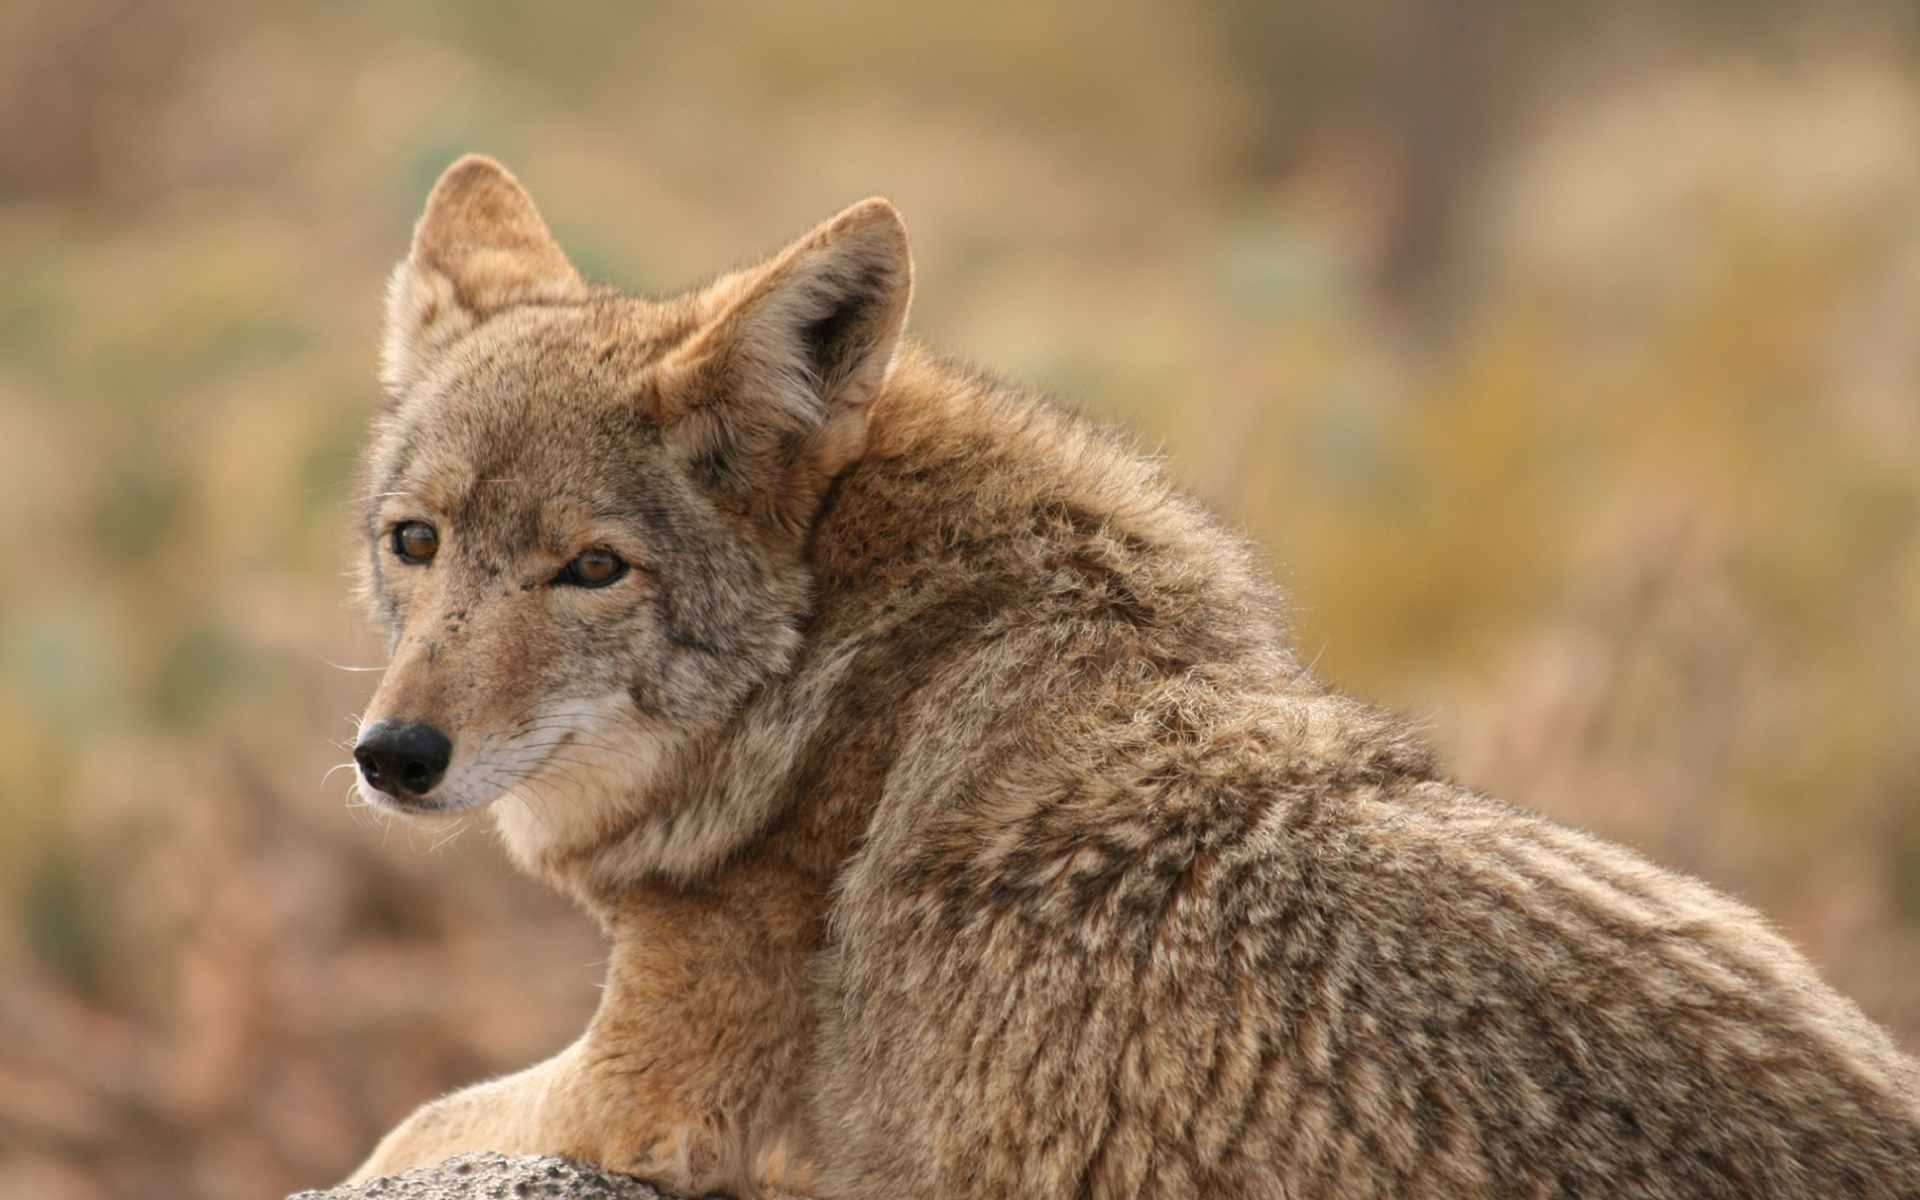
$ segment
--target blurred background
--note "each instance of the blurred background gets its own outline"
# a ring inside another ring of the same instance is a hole
[[[977,0],[965,5],[737,0],[531,5],[443,0],[0,0],[0,1194],[54,1200],[271,1197],[341,1177],[392,1122],[437,1091],[550,1054],[583,1027],[604,955],[586,920],[509,870],[485,829],[427,831],[378,821],[349,805],[345,745],[383,649],[346,598],[350,476],[374,395],[379,292],[433,178],[460,151],[492,152],[518,171],[588,275],[668,293],[757,255],[866,194],[891,195],[915,234],[922,337],[1130,425],[1261,546],[1297,601],[1301,652],[1345,687],[1425,717],[1462,779],[1636,846],[1757,904],[1912,1051],[1920,1041],[1920,8],[1898,0],[1586,0]]]

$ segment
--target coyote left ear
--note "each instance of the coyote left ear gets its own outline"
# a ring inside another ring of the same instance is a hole
[[[446,169],[428,197],[408,258],[397,268],[389,285],[382,376],[389,398],[396,400],[414,385],[439,350],[470,328],[501,310],[520,304],[565,302],[585,292],[582,280],[548,230],[529,194],[501,164],[482,155],[467,155]]]
[[[911,264],[904,224],[890,202],[876,198],[855,205],[801,239],[760,270],[722,281],[710,295],[720,313],[668,361],[674,433],[711,484],[795,530],[806,527],[828,485],[865,450],[867,411],[892,365],[904,327],[911,293]]]

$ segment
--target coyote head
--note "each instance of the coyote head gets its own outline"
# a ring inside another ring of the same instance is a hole
[[[472,156],[452,165],[436,185],[389,291],[383,362],[384,403],[362,471],[363,590],[389,633],[390,662],[365,714],[355,752],[363,795],[380,806],[409,813],[458,813],[497,801],[510,846],[517,837],[571,840],[647,803],[649,785],[669,759],[725,725],[755,687],[790,664],[810,602],[804,540],[830,483],[863,453],[867,413],[898,349],[911,287],[905,229],[889,203],[869,199],[822,225],[766,263],[665,302],[583,284],[518,182],[492,160]]]

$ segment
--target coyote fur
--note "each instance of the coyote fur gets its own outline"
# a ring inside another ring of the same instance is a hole
[[[1330,690],[1289,649],[1281,600],[1250,549],[1117,437],[1060,408],[937,357],[904,337],[912,273],[903,223],[885,200],[858,203],[765,262],[666,301],[584,284],[511,174],[471,156],[441,177],[390,287],[381,409],[364,466],[365,591],[390,635],[390,659],[355,746],[366,798],[407,815],[491,810],[511,858],[584,905],[612,943],[604,997],[583,1036],[548,1062],[428,1103],[382,1141],[356,1179],[480,1150],[572,1155],[686,1194],[785,1192],[851,1198],[1920,1197],[1920,1069],[1750,909],[1620,848],[1450,783],[1407,723]]]

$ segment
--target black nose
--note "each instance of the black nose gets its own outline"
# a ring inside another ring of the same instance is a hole
[[[422,722],[403,723],[391,720],[379,720],[364,728],[353,754],[367,784],[396,797],[420,796],[429,791],[442,777],[449,763],[452,747],[448,738],[434,727]]]

